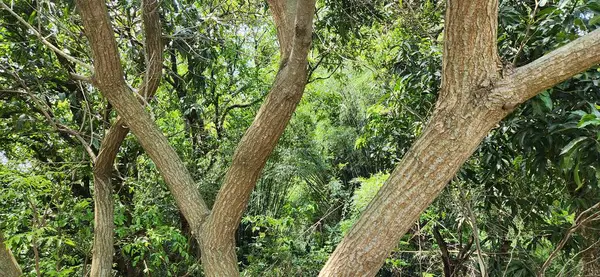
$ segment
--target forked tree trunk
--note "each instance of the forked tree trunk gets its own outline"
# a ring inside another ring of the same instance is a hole
[[[86,33],[91,45],[95,71],[93,78],[94,84],[111,103],[130,128],[153,161],[164,178],[182,213],[189,223],[194,235],[201,243],[203,264],[206,276],[234,276],[239,274],[235,252],[234,235],[251,193],[269,156],[288,123],[303,93],[307,77],[307,57],[312,37],[312,22],[316,0],[269,0],[278,32],[278,37],[281,47],[281,59],[280,68],[268,97],[258,113],[253,123],[243,137],[237,148],[223,185],[217,196],[212,214],[208,217],[209,211],[202,199],[189,173],[164,136],[138,102],[124,81],[123,73],[111,23],[103,0],[78,0],[77,5],[82,17]],[[97,174],[99,184],[110,187],[107,174]],[[104,198],[109,196],[110,190],[106,189],[96,192]],[[107,222],[107,213],[96,213],[104,219],[97,219],[98,222]],[[108,209],[99,202],[98,208]],[[105,167],[98,170],[109,171]]]
[[[496,44],[498,0],[482,1],[448,1],[445,22],[445,37],[441,89],[435,110],[424,132],[407,153],[375,197],[330,257],[319,276],[374,276],[410,226],[438,195],[491,129],[517,105],[546,89],[600,62],[600,30],[595,31],[541,58],[530,64],[514,70],[503,70],[498,58]]]
[[[125,82],[123,71],[111,21],[108,15],[106,4],[103,0],[77,0],[77,7],[81,15],[86,34],[89,40],[94,60],[94,70],[93,83],[97,87],[113,106],[139,141],[159,170],[182,213],[190,224],[193,234],[197,237],[201,231],[201,227],[209,213],[208,208],[201,196],[194,181],[183,163],[174,150],[169,144],[167,139],[140,103],[134,93]]]
[[[13,255],[9,248],[4,244],[4,239],[2,234],[0,232],[0,276],[11,277],[18,277],[22,276],[22,272]]]
[[[114,213],[112,180],[114,162],[120,147],[129,132],[125,122],[122,118],[118,118],[106,134],[101,143],[100,150],[94,165],[94,199],[95,207],[94,238],[91,273],[91,277],[107,277],[112,276],[112,269],[114,250]],[[162,44],[157,0],[142,0],[142,8],[143,26],[145,37],[145,52],[146,72],[141,86],[137,91],[147,98],[151,98],[159,86],[162,74],[163,48]]]

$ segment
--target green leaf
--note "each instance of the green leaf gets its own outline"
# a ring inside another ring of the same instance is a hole
[[[569,152],[580,143],[588,138],[586,137],[578,137],[570,142],[561,150],[560,155],[563,155]]]
[[[595,25],[600,23],[600,15],[598,15],[589,20],[589,25]]]
[[[579,172],[579,167],[580,163],[578,162],[574,170],[574,180],[577,185],[576,191],[578,191],[583,185],[583,184],[580,177]]]
[[[540,95],[540,99],[543,101],[545,108],[549,109],[547,110],[552,110],[553,108],[553,104],[552,100],[548,91],[546,91]]]
[[[75,242],[70,239],[68,239],[68,238],[64,240],[64,243],[67,245],[74,247],[76,246]]]
[[[597,126],[600,125],[600,118],[596,117],[596,115],[592,114],[585,114],[581,119],[578,124],[578,128],[582,128],[586,126],[591,125]]]

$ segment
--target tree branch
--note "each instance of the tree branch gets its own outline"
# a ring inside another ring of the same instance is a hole
[[[163,43],[161,37],[161,32],[160,19],[158,11],[159,4],[158,0],[142,0],[143,18],[143,25],[145,36],[145,42],[144,46],[145,52],[146,69],[143,84],[138,90],[141,94],[147,98],[152,97],[158,88],[162,77],[163,57]]]
[[[290,54],[292,47],[294,30],[293,27],[295,16],[295,9],[296,9],[298,0],[267,0],[277,31],[277,35],[280,48],[281,62],[285,63]]]
[[[517,104],[522,103],[536,95],[543,90],[550,88],[566,80],[574,75],[600,63],[600,28],[557,49],[526,65],[517,68],[502,80],[492,92],[491,97],[504,97],[506,108],[514,108]]]
[[[452,260],[450,256],[449,252],[447,248],[447,244],[444,240],[439,231],[439,228],[436,224],[433,228],[433,234],[437,244],[440,249],[441,254],[444,268],[444,273],[446,277],[448,277],[452,276],[453,269],[452,266]]]
[[[231,110],[236,109],[249,107],[254,105],[261,101],[264,98],[262,97],[258,97],[258,98],[248,103],[240,104],[234,104],[225,108],[218,123],[219,126],[223,126],[225,120],[227,115],[228,115]]]
[[[25,20],[17,14],[9,7],[3,2],[0,2],[0,7],[8,11],[12,15],[21,23],[26,26],[29,30],[35,34],[41,42],[57,54],[74,63],[93,72],[93,67],[79,60],[78,59],[67,54],[63,51],[59,49],[51,43],[44,38],[38,31]]]

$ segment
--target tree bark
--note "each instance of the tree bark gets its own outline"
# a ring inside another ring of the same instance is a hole
[[[330,257],[319,276],[374,276],[382,265],[387,257],[420,214],[431,203],[492,128],[519,104],[540,92],[600,62],[600,30],[595,31],[527,65],[515,70],[502,69],[497,54],[496,39],[498,0],[483,1],[448,1],[445,24],[445,38],[441,89],[435,110],[425,130],[392,173],[387,181]]]
[[[307,76],[307,57],[312,37],[312,21],[314,13],[315,1],[286,1],[276,0],[270,1],[278,29],[278,36],[282,49],[280,68],[271,92],[238,146],[231,166],[226,175],[224,184],[217,197],[214,210],[205,228],[201,228],[209,212],[201,198],[189,174],[163,135],[140,105],[136,101],[123,79],[122,69],[110,21],[105,6],[101,0],[81,1],[77,2],[92,50],[95,72],[93,79],[94,83],[128,124],[142,146],[154,162],[169,186],[170,190],[191,227],[193,233],[202,244],[204,272],[210,276],[233,276],[239,274],[234,244],[234,235],[253,188],[269,156],[290,119],[303,93]],[[114,134],[125,132],[117,129]]]
[[[209,218],[204,229],[201,245],[202,249],[202,260],[204,271],[207,276],[234,276],[239,274],[235,249],[235,234],[244,211],[261,172],[290,119],[303,94],[307,78],[307,58],[312,38],[312,24],[315,6],[315,0],[300,1],[270,0],[269,2],[277,27],[281,50],[281,61],[279,70],[272,87],[265,101],[259,110],[253,122],[242,138],[236,149],[231,165],[226,173],[225,180],[216,198],[212,213]]]
[[[4,243],[3,235],[0,232],[0,273],[2,273],[2,276],[9,277],[18,277],[22,276],[22,272],[13,255],[11,251]]]
[[[122,118],[118,118],[103,139],[94,168],[95,224],[91,276],[107,277],[112,275],[112,269],[114,249],[113,237],[114,233],[114,209],[112,195],[112,186],[111,182],[114,162],[120,147],[130,130],[125,127],[125,122]],[[152,97],[159,86],[162,73],[162,63],[163,45],[161,40],[160,21],[158,11],[158,0],[142,0],[143,25],[145,36],[145,49],[146,71],[142,84],[139,90],[146,98]]]
[[[156,124],[152,120],[150,116],[138,102],[136,97],[125,81],[113,29],[108,14],[107,8],[103,0],[77,0],[77,7],[81,15],[86,35],[89,40],[94,60],[94,68],[93,83],[108,100],[127,124],[142,146],[155,164],[168,186],[180,210],[190,224],[193,234],[198,238],[201,231],[201,227],[209,213],[208,209],[187,169]]]

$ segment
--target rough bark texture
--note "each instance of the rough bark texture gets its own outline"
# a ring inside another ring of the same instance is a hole
[[[119,148],[126,136],[129,130],[120,125],[115,124],[110,129],[103,139],[100,151],[93,170],[94,180],[94,210],[95,214],[94,221],[94,237],[91,276],[96,277],[112,276],[112,266],[114,247],[113,239],[114,221],[114,209],[112,195],[112,189],[111,179],[113,163]]]
[[[600,62],[600,31],[595,31],[549,54],[530,64],[514,70],[503,70],[497,57],[496,39],[498,0],[484,1],[448,1],[446,15],[444,54],[442,86],[436,108],[428,125],[421,136],[406,154],[377,195],[333,253],[321,272],[319,276],[374,276],[382,265],[387,257],[420,214],[437,196],[491,129],[517,105],[546,89]]]
[[[216,198],[212,213],[207,222],[203,232],[202,243],[202,260],[206,276],[234,276],[239,274],[235,249],[235,233],[248,202],[252,191],[269,156],[275,147],[303,94],[307,78],[307,57],[312,37],[312,22],[314,14],[315,0],[301,1],[269,1],[278,31],[278,35],[282,49],[282,58],[279,70],[270,92],[251,125],[246,132],[238,145],[230,167],[226,173],[225,180]],[[282,9],[272,7],[283,7],[287,4],[293,3],[298,5],[292,14],[285,12],[293,9],[289,7]]]
[[[125,121],[119,117],[102,140],[100,150],[94,166],[95,225],[91,276],[96,277],[112,276],[112,268],[114,249],[113,237],[114,233],[114,209],[112,195],[112,186],[111,181],[114,162],[120,147],[130,130],[125,127]],[[160,21],[158,10],[158,0],[142,0],[143,24],[145,36],[145,48],[146,72],[141,86],[138,91],[148,98],[153,96],[160,83],[162,72],[162,61],[163,45],[161,40]]]
[[[105,2],[101,0],[77,0],[77,4],[92,51],[95,71],[93,78],[94,84],[110,102],[119,114],[125,121],[144,149],[153,161],[167,184],[180,210],[190,224],[193,234],[198,237],[202,225],[209,213],[208,209],[200,195],[195,183],[183,163],[158,127],[153,121],[150,116],[138,102],[134,94],[125,82],[122,68],[112,26],[109,19]]]
[[[13,255],[10,250],[4,243],[3,235],[0,232],[0,275],[4,277],[17,277],[22,276],[22,272]]]
[[[268,0],[269,7],[271,11],[275,25],[277,29],[277,34],[280,50],[281,60],[283,61],[287,60],[292,50],[294,35],[294,26],[296,10],[298,4],[304,5],[305,0]]]

